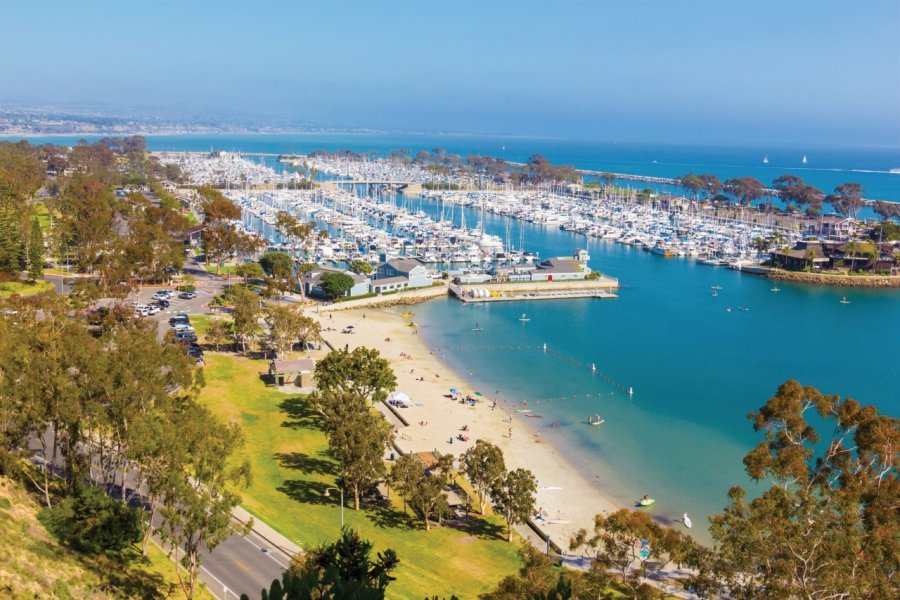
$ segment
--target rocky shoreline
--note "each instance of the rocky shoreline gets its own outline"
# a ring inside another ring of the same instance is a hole
[[[789,271],[777,269],[772,269],[762,272],[742,271],[749,273],[777,280],[818,285],[823,285],[835,287],[880,288],[900,288],[900,276],[872,275],[854,275]]]

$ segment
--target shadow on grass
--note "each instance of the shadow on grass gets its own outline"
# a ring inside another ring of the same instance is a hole
[[[367,516],[372,523],[377,527],[381,528],[412,529],[420,527],[424,530],[424,525],[419,521],[415,520],[409,515],[385,502],[379,502],[368,506]]]
[[[468,517],[457,517],[443,520],[443,526],[463,532],[471,536],[488,539],[506,539],[506,530],[504,526],[499,524],[494,523],[470,513]]]
[[[340,474],[338,466],[335,462],[326,459],[313,457],[300,452],[292,452],[290,453],[278,453],[275,456],[281,466],[286,468],[295,469],[305,473],[312,473],[338,476]]]
[[[287,480],[281,485],[276,490],[285,494],[293,500],[302,503],[319,505],[338,504],[339,501],[334,497],[326,497],[325,494],[329,487],[334,487],[333,483],[303,480]]]
[[[286,399],[279,404],[279,409],[287,415],[288,419],[282,423],[282,427],[286,427],[294,429],[322,429],[321,415],[311,410],[304,398],[298,396]]]

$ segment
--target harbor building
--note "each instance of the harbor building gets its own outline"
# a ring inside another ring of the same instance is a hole
[[[376,293],[401,288],[395,287],[379,291],[374,288],[395,285],[406,283],[401,287],[416,288],[432,286],[432,280],[428,275],[428,270],[424,262],[416,258],[392,259],[380,264],[376,268],[374,281],[372,283],[372,291]]]
[[[325,295],[321,287],[321,277],[327,273],[345,274],[353,278],[354,285],[344,296],[355,297],[369,293],[370,289],[370,282],[369,278],[352,272],[347,270],[317,266],[315,269],[303,274],[300,280],[304,294],[308,297],[313,297],[324,298]]]

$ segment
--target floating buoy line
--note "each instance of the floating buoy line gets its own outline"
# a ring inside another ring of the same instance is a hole
[[[633,399],[634,391],[633,386],[626,386],[599,370],[594,362],[588,363],[562,353],[544,343],[539,346],[524,345],[470,346],[439,346],[431,348],[433,353],[445,351],[461,352],[472,351],[525,351],[538,350],[548,355],[559,359],[569,365],[579,369],[586,369],[594,376],[602,380],[610,386],[628,395],[629,399]],[[602,397],[606,395],[598,392],[597,396]],[[592,394],[585,394],[586,398]]]

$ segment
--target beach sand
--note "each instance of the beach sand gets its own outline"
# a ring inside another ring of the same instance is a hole
[[[438,451],[459,456],[481,439],[492,442],[502,449],[508,469],[522,467],[532,471],[539,483],[535,506],[543,510],[544,520],[536,523],[562,550],[567,552],[570,536],[580,528],[592,529],[594,515],[606,511],[611,512],[621,507],[549,444],[543,441],[539,433],[528,427],[524,417],[511,414],[518,408],[500,402],[492,409],[493,395],[484,390],[479,402],[473,407],[448,398],[449,390],[454,388],[465,395],[476,391],[459,375],[450,370],[442,361],[439,354],[433,354],[399,310],[371,308],[333,312],[306,310],[307,314],[320,321],[325,339],[335,348],[367,346],[378,349],[391,364],[397,376],[397,389],[411,396],[411,407],[396,409],[410,425],[398,427],[397,444],[404,452]],[[459,434],[469,437],[468,442],[457,439]],[[354,333],[342,333],[350,325]],[[380,405],[378,409],[387,414],[387,409]],[[399,422],[388,414],[391,423]],[[461,429],[468,424],[468,432]]]

